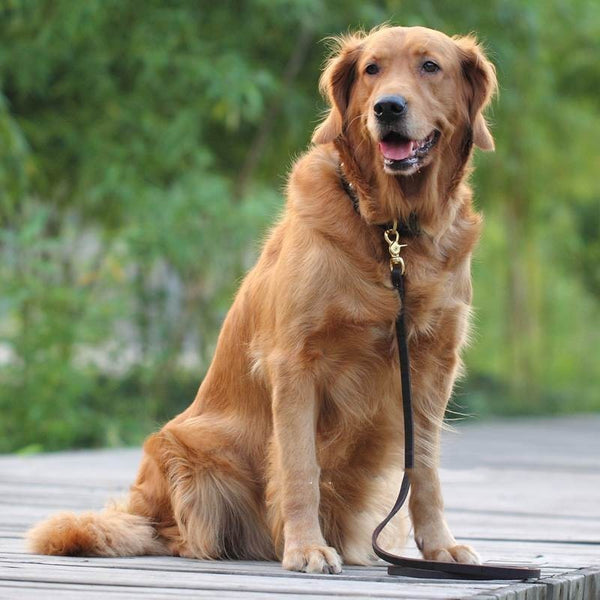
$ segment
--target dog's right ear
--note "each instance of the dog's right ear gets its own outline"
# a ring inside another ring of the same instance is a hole
[[[319,88],[324,97],[328,100],[331,108],[325,119],[315,130],[312,137],[312,142],[316,144],[323,144],[331,142],[342,133],[345,114],[349,103],[351,90],[356,76],[356,65],[360,55],[364,34],[352,34],[334,38],[335,44],[334,51],[327,63],[320,79]]]

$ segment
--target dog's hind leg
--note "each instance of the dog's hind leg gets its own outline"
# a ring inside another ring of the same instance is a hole
[[[170,535],[170,545],[173,553],[189,557],[210,559],[227,558],[274,559],[274,550],[265,521],[262,488],[247,459],[235,445],[234,440],[223,424],[200,416],[166,427],[147,441],[145,449],[163,469],[167,483],[175,526],[162,535]]]

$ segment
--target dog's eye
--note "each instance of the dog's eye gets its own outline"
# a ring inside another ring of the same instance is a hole
[[[429,61],[424,62],[422,66],[422,70],[428,73],[433,73],[439,71],[440,69],[439,65],[432,61],[428,60]]]
[[[379,68],[377,64],[373,63],[370,64],[366,66],[365,72],[370,75],[374,75],[378,73],[379,72]]]

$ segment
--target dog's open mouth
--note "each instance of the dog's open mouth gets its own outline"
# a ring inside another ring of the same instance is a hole
[[[428,136],[420,140],[411,140],[400,134],[395,132],[391,132],[385,135],[379,143],[379,148],[384,160],[385,167],[394,170],[407,170],[420,165],[424,158],[435,145],[440,137],[440,132],[434,129]]]

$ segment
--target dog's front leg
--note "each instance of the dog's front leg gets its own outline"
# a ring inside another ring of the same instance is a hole
[[[411,475],[411,495],[409,504],[414,530],[415,540],[424,557],[430,560],[476,564],[480,562],[476,552],[470,546],[457,544],[446,522],[443,511],[443,502],[437,468],[421,466],[415,466]]]
[[[415,540],[424,557],[429,560],[478,564],[480,560],[476,552],[469,545],[458,545],[445,520],[443,500],[438,470],[440,434],[443,417],[454,379],[455,368],[451,368],[443,386],[437,381],[435,387],[431,387],[431,381],[425,381],[424,373],[418,374],[413,383],[413,389],[418,391],[414,396],[415,442],[415,465],[410,474],[411,490],[409,505]],[[430,392],[426,397],[423,393]]]
[[[285,569],[315,573],[341,573],[341,560],[335,549],[327,546],[319,522],[319,507],[320,495],[319,486],[320,470],[316,454],[316,425],[318,413],[316,387],[312,377],[302,373],[294,373],[288,365],[277,369],[274,388],[273,407],[274,442],[276,469],[274,482],[283,524],[284,548],[282,564]]]

